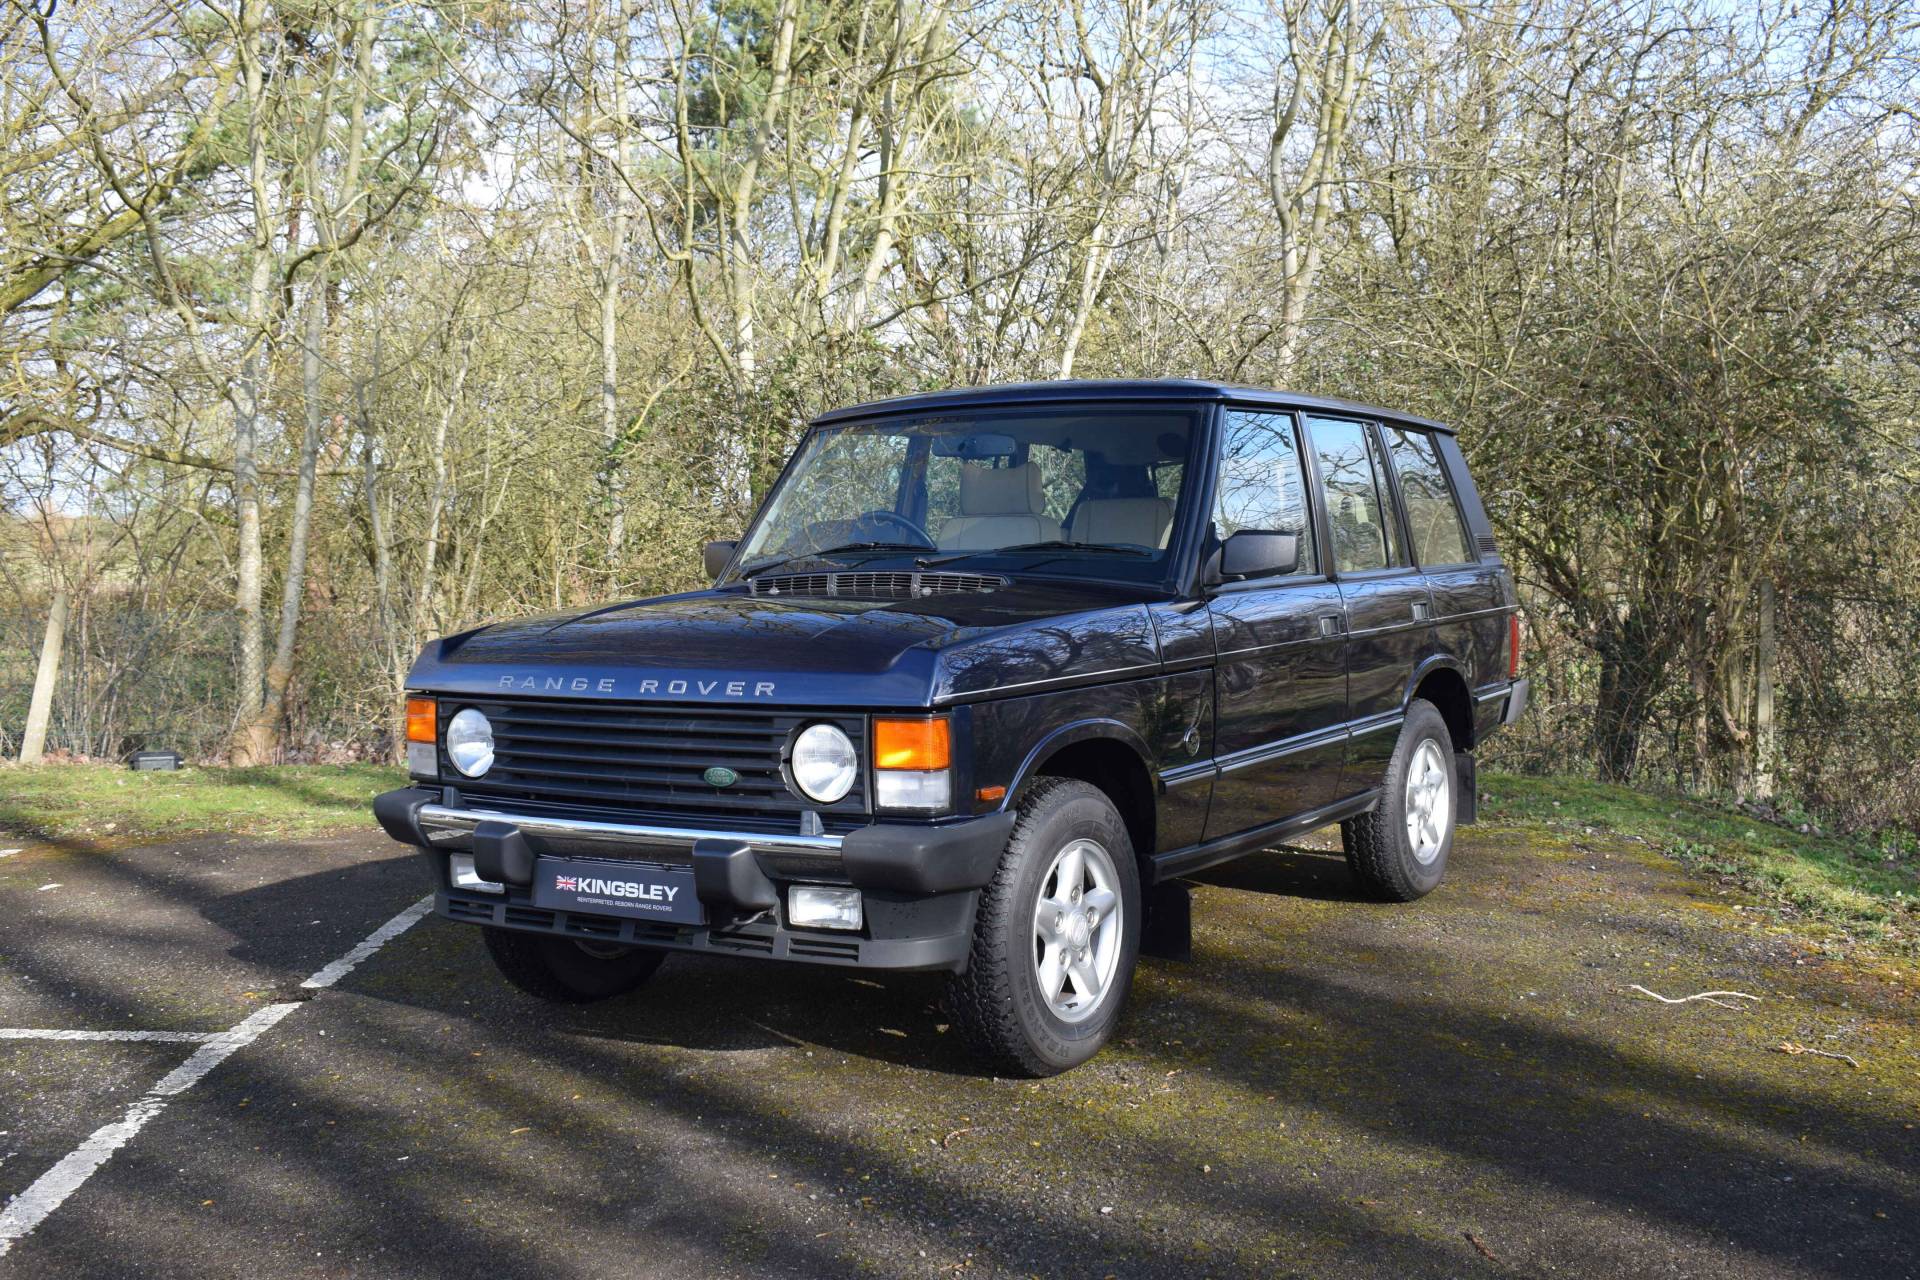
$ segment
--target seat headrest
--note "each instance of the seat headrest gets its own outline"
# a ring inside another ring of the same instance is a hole
[[[997,469],[965,462],[960,474],[959,509],[966,516],[1007,515],[1035,515],[1044,511],[1043,486],[1039,468],[1031,463]]]
[[[1157,498],[1159,495],[1147,467],[1143,465],[1114,464],[1097,455],[1089,454],[1086,463],[1086,478],[1081,497],[1081,501],[1100,500]]]

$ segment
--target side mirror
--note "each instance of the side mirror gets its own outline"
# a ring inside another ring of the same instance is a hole
[[[737,540],[716,540],[707,542],[703,549],[703,562],[707,576],[711,579],[717,579],[731,560],[738,545]]]
[[[1298,536],[1293,533],[1256,530],[1241,530],[1231,535],[1220,549],[1218,573],[1222,582],[1291,574],[1298,569]]]

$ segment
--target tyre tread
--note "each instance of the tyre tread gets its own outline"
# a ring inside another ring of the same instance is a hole
[[[1054,1074],[1060,1069],[1035,1053],[1020,1025],[1013,1004],[1013,958],[1005,955],[1010,917],[1017,907],[1015,885],[1027,833],[1042,822],[1050,801],[1059,795],[1085,794],[1111,805],[1104,793],[1087,783],[1068,778],[1041,778],[1027,789],[994,876],[982,893],[965,971],[950,977],[945,998],[956,1028],[976,1055],[1003,1075],[1036,1077]]]
[[[499,972],[516,988],[543,1001],[560,1004],[591,1004],[633,990],[648,980],[664,958],[663,954],[655,952],[643,960],[628,957],[633,971],[604,991],[588,990],[567,980],[556,968],[551,949],[559,940],[549,935],[486,926],[482,930],[484,943]]]
[[[1381,798],[1373,809],[1342,822],[1343,847],[1349,869],[1365,893],[1374,900],[1386,902],[1411,902],[1431,891],[1432,885],[1422,887],[1413,877],[1403,846],[1402,831],[1394,798],[1401,794],[1413,744],[1421,736],[1412,731],[1416,721],[1431,719],[1444,751],[1450,755],[1452,748],[1444,719],[1433,704],[1421,698],[1410,701],[1401,735],[1383,776]]]
[[[552,1003],[586,1003],[591,999],[559,980],[547,962],[541,936],[508,929],[484,928],[482,932],[486,947],[500,973],[515,987],[528,994]]]

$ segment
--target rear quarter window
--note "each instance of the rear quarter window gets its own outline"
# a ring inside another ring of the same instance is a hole
[[[1416,559],[1422,564],[1440,565],[1465,563],[1473,559],[1450,480],[1428,433],[1390,426],[1384,433],[1398,478]]]

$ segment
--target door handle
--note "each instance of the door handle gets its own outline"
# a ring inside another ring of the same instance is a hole
[[[1339,614],[1324,614],[1319,617],[1320,634],[1324,637],[1330,637],[1340,634],[1343,629],[1343,617]]]
[[[1412,605],[1412,615],[1415,621],[1427,621],[1430,617],[1430,603],[1423,601],[1414,601]]]

